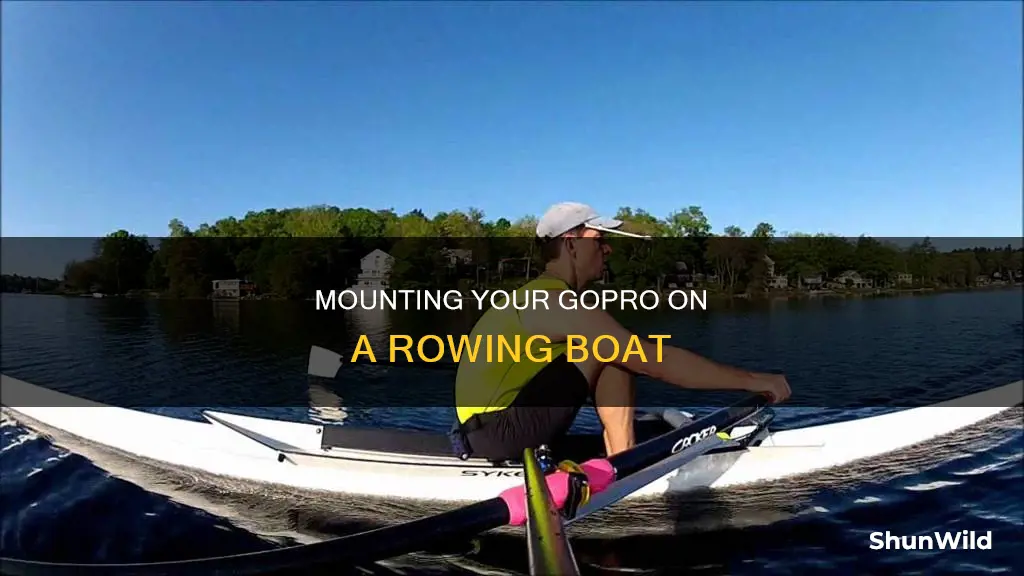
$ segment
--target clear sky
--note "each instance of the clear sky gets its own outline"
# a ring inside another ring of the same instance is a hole
[[[2,24],[2,231],[4,236],[96,236],[121,228],[160,237],[174,216],[192,226],[252,210],[321,204],[435,211],[479,206],[489,219],[541,213],[552,201],[582,200],[605,212],[630,204],[662,216],[685,205],[702,205],[717,233],[732,223],[748,230],[764,219],[780,230],[890,236],[1020,236],[1022,225],[1022,18],[1020,2],[898,3],[468,3],[311,3],[3,2]]]

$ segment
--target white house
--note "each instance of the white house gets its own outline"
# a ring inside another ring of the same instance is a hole
[[[212,280],[212,292],[211,297],[214,299],[239,299],[244,295],[252,293],[255,287],[251,284],[240,279],[226,279],[222,280]]]
[[[913,285],[913,274],[909,273],[897,273],[896,276],[895,281],[897,285]]]
[[[449,259],[449,266],[453,267],[461,263],[468,265],[473,263],[473,254],[472,250],[466,249],[457,249],[443,248],[442,253]]]
[[[360,264],[361,271],[356,280],[355,287],[370,289],[387,288],[389,275],[394,262],[394,258],[385,252],[379,249],[375,249],[361,259]]]
[[[784,275],[776,275],[775,268],[775,261],[766,255],[763,257],[767,267],[766,280],[766,287],[770,289],[784,289],[788,288],[788,278]]]
[[[224,280],[212,280],[212,287],[214,292],[222,291],[226,293],[234,292],[236,296],[240,289],[241,281],[240,279],[228,279]]]
[[[847,288],[862,289],[873,287],[873,282],[869,279],[862,278],[859,273],[853,270],[846,270],[829,283],[837,288]]]
[[[801,278],[803,285],[807,288],[814,290],[818,290],[822,288],[824,283],[822,276],[820,275],[809,276]]]

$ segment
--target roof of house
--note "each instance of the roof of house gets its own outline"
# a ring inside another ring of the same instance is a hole
[[[378,255],[382,255],[386,257],[387,258],[392,258],[389,254],[380,249],[375,249],[362,258],[364,259],[364,260],[372,256]]]

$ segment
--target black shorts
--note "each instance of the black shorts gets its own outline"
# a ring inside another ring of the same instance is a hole
[[[590,386],[582,372],[563,354],[554,359],[531,379],[520,391],[513,403],[507,409],[475,415],[462,425],[472,456],[494,460],[521,460],[525,448],[535,448],[545,444],[550,445],[567,434],[581,408],[590,396]]]

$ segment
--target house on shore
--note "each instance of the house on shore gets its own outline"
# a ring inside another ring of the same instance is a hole
[[[213,280],[211,298],[215,300],[238,300],[251,295],[255,294],[255,285],[242,279],[225,279],[223,280]]]
[[[357,276],[355,284],[352,288],[355,290],[374,290],[387,288],[390,274],[394,262],[394,258],[384,251],[379,249],[375,249],[360,260],[360,272]]]
[[[674,270],[663,275],[663,280],[667,289],[676,289],[681,287],[692,288],[695,286],[693,276],[690,272],[687,265],[684,261],[676,261],[674,265]]]
[[[777,275],[775,268],[775,261],[765,254],[764,259],[767,269],[765,277],[765,288],[771,290],[783,290],[789,288],[789,281],[787,276],[783,275]]]
[[[904,272],[905,273],[896,273],[894,280],[896,286],[911,286],[913,283],[913,274]]]
[[[872,280],[864,278],[855,270],[847,270],[840,274],[828,283],[829,287],[837,289],[865,289],[872,288],[874,284]]]
[[[442,253],[448,260],[448,265],[453,268],[462,265],[472,265],[473,261],[473,251],[468,249],[459,249],[443,248]]]
[[[824,288],[824,282],[823,277],[819,274],[815,275],[800,278],[800,284],[804,289],[813,290],[820,290]]]

